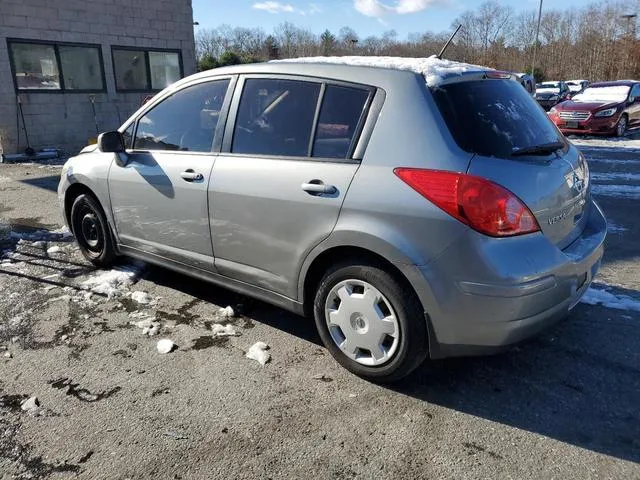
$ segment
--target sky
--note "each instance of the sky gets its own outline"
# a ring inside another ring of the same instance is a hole
[[[269,34],[276,25],[288,21],[317,33],[328,29],[337,34],[341,27],[348,26],[352,28],[362,37],[370,35],[379,35],[388,30],[394,29],[402,39],[412,32],[420,32],[431,31],[436,33],[448,30],[453,20],[464,11],[477,8],[484,0],[227,0],[193,0],[194,21],[200,23],[194,28],[214,28],[222,24],[244,27],[261,27]],[[512,6],[516,11],[537,9],[538,0],[500,0],[500,4]],[[586,4],[585,0],[562,0],[561,4],[562,8],[580,8]],[[544,0],[543,9],[559,8],[558,0]]]

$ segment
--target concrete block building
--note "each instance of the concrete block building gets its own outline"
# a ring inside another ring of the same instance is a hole
[[[192,7],[191,0],[0,0],[0,153],[8,154],[23,152],[27,146],[27,135],[32,149],[56,148],[70,154],[75,153],[100,132],[115,129],[138,108],[146,97],[196,70]]]

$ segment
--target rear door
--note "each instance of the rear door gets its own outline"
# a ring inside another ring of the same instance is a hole
[[[207,189],[215,157],[212,151],[215,135],[221,136],[223,128],[218,129],[218,120],[231,79],[223,78],[189,85],[167,97],[142,114],[124,133],[128,143],[126,163],[112,165],[109,175],[109,189],[113,213],[120,244],[188,265],[208,270],[214,270],[213,253],[209,225]]]
[[[561,248],[568,245],[580,235],[587,223],[589,203],[589,171],[583,156],[574,147],[570,145],[547,116],[535,103],[514,81],[489,79],[454,83],[439,87],[432,92],[451,132],[461,148],[474,154],[467,173],[489,179],[507,188],[523,201],[536,217],[542,231],[549,239]]]
[[[329,235],[334,227],[351,181],[360,163],[351,157],[373,93],[369,87],[327,83],[316,79],[256,75],[241,78],[233,100],[222,151],[214,167],[209,191],[213,245],[216,253],[215,265],[219,273],[295,298],[299,267],[309,251]]]

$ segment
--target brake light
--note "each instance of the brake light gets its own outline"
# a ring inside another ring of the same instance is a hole
[[[483,178],[455,172],[407,168],[395,168],[394,173],[412,188],[450,215],[479,232],[494,237],[505,237],[525,234],[539,231],[540,227],[532,213],[524,203],[510,191],[499,185]]]

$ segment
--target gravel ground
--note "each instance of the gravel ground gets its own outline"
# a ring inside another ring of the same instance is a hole
[[[594,290],[621,301],[624,309],[581,303],[567,320],[538,337],[499,356],[430,362],[394,388],[372,385],[342,370],[321,345],[312,321],[165,270],[125,261],[112,277],[120,279],[86,292],[88,283],[103,273],[89,267],[62,226],[56,196],[59,167],[48,165],[0,164],[0,250],[5,250],[0,270],[0,472],[1,478],[165,479],[238,478],[406,478],[640,479],[640,247],[640,218],[636,212],[640,195],[640,142],[625,143],[581,142],[601,192],[598,197],[612,224],[605,259]],[[244,355],[258,340],[270,345],[271,361],[264,366]],[[160,338],[171,339],[178,347],[169,354],[159,354],[155,345]],[[158,336],[143,335],[143,320],[158,322]],[[40,406],[24,412],[20,402],[36,395]],[[219,336],[216,324],[227,325],[236,336]],[[232,306],[237,316],[227,317],[226,306]]]

